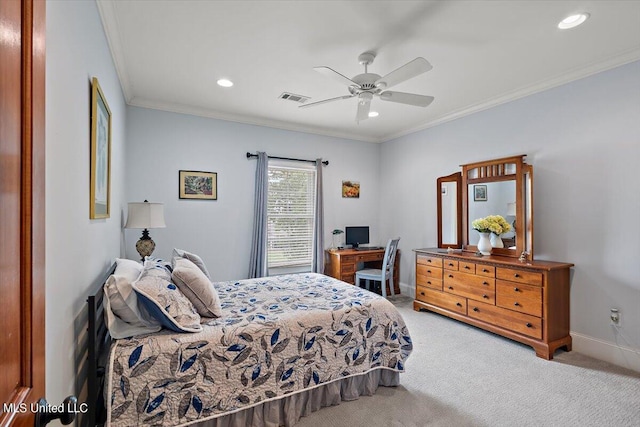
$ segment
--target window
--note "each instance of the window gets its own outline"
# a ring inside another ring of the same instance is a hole
[[[314,167],[300,167],[284,166],[270,163],[268,170],[267,232],[267,260],[268,268],[297,269],[297,271],[310,271],[312,260],[315,201],[316,175]]]

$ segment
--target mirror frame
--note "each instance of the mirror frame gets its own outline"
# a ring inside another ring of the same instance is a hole
[[[518,257],[526,250],[529,255],[529,260],[533,259],[533,170],[532,166],[525,163],[524,159],[526,155],[515,156],[461,165],[462,171],[461,197],[462,201],[462,250],[477,252],[477,247],[469,244],[469,225],[468,210],[469,184],[473,184],[515,180],[516,186],[516,224],[525,224],[525,227],[517,227],[515,231],[516,237],[516,249],[492,248],[492,255],[499,255],[511,257]],[[510,171],[506,165],[515,165],[515,172]]]
[[[438,235],[438,248],[449,248],[462,249],[462,197],[461,199],[462,176],[462,172],[457,172],[450,175],[438,178],[437,181],[437,213]],[[457,221],[456,228],[457,230],[455,243],[443,243],[443,226],[442,203],[442,194],[441,192],[442,184],[448,182],[456,182],[457,186],[456,202],[457,216]]]

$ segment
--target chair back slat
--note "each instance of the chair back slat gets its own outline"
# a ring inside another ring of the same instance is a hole
[[[400,239],[399,237],[397,238],[389,240],[386,247],[385,252],[382,269],[385,273],[385,277],[389,274],[393,274],[393,268],[395,261],[397,251],[398,243]]]

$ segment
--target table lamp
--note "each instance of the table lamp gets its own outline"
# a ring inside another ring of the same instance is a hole
[[[144,262],[145,257],[151,255],[155,248],[155,243],[149,235],[149,229],[156,228],[166,228],[162,203],[151,203],[146,200],[143,202],[134,202],[128,203],[128,213],[125,228],[143,229],[142,235],[136,244],[136,249]]]

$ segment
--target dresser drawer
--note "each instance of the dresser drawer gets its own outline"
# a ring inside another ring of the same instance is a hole
[[[353,284],[355,283],[355,274],[342,274],[341,276],[341,280],[348,283]]]
[[[364,262],[381,260],[385,257],[383,252],[377,252],[379,253],[356,255],[355,257],[355,261],[358,262]]]
[[[416,274],[416,286],[423,286],[434,289],[442,291],[443,282],[442,279],[438,279],[419,274]]]
[[[442,289],[446,292],[489,303],[495,304],[495,286],[494,279],[484,278],[473,275],[457,272],[446,272]]]
[[[416,267],[416,276],[420,275],[437,279],[441,280],[442,278],[443,272],[442,268],[432,266],[428,265],[422,265],[418,264]]]
[[[455,260],[452,260],[447,259],[443,260],[443,265],[445,270],[452,270],[457,271],[458,269],[459,262]]]
[[[458,284],[463,284],[474,287],[479,289],[478,293],[486,290],[490,290],[495,293],[495,279],[490,278],[486,277],[481,277],[476,275],[459,272],[445,271],[444,274],[445,285]]]
[[[422,286],[417,286],[416,291],[416,300],[435,305],[439,307],[465,315],[467,314],[467,303],[466,299],[458,296],[436,291]]]
[[[493,266],[479,264],[477,265],[476,266],[476,274],[481,276],[488,277],[495,277],[496,273],[496,268]]]
[[[340,268],[340,270],[342,274],[349,273],[355,273],[355,264],[345,263],[341,263]]]
[[[542,273],[538,272],[534,272],[522,270],[499,267],[496,270],[496,277],[499,279],[507,280],[515,282],[528,284],[540,286],[542,285]]]
[[[513,310],[539,317],[542,317],[542,288],[537,286],[522,284],[499,280],[496,280],[496,305]]]
[[[459,271],[471,274],[475,274],[476,272],[476,265],[475,263],[459,261]]]
[[[469,301],[468,312],[468,316],[512,331],[538,339],[542,339],[542,319],[522,313],[495,306],[473,301]]]
[[[442,268],[443,262],[442,258],[434,257],[423,255],[417,255],[416,262],[417,264],[435,266],[433,267],[438,267]]]

